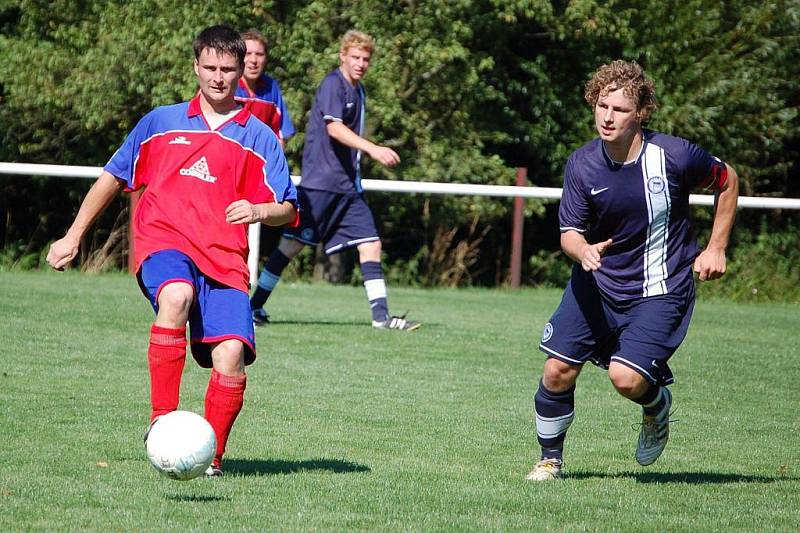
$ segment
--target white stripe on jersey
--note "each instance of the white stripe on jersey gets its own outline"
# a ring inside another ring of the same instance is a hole
[[[665,154],[663,149],[657,145],[648,143],[642,160],[642,167],[645,197],[648,210],[648,226],[645,246],[643,267],[644,271],[643,297],[667,294],[666,280],[668,276],[667,267],[667,248],[669,221],[671,201],[665,166]]]

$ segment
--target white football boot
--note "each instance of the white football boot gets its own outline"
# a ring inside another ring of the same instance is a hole
[[[636,459],[639,464],[643,466],[647,466],[653,464],[661,455],[667,444],[669,433],[669,414],[672,404],[672,395],[666,387],[662,388],[665,398],[665,403],[662,409],[655,416],[650,416],[643,413],[641,426],[636,453]]]

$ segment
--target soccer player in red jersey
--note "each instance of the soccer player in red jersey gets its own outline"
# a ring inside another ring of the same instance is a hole
[[[286,142],[295,132],[291,117],[285,104],[280,86],[277,80],[264,73],[268,58],[268,41],[258,30],[250,29],[241,34],[247,48],[244,72],[239,81],[236,92],[236,99],[248,105],[252,114],[271,128],[279,139],[281,146],[285,147]]]
[[[297,220],[296,191],[289,177],[287,163],[274,133],[233,97],[243,71],[246,47],[238,32],[227,26],[212,26],[199,33],[193,44],[199,91],[191,101],[157,108],[142,118],[104,168],[103,172],[87,194],[74,221],[64,237],[51,245],[46,262],[60,271],[76,257],[82,236],[119,191],[144,190],[133,217],[134,251],[138,283],[157,315],[151,328],[148,355],[151,389],[151,424],[178,407],[180,383],[186,355],[186,325],[188,321],[192,355],[200,366],[212,369],[205,399],[205,416],[215,430],[218,443],[216,456],[206,475],[222,475],[221,464],[230,430],[242,407],[246,382],[245,367],[256,359],[254,332],[248,297],[249,284],[247,224],[259,222],[278,227]]]

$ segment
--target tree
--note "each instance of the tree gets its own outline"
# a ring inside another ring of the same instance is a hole
[[[367,80],[369,137],[397,149],[404,161],[392,170],[365,161],[365,175],[374,178],[497,184],[513,184],[514,166],[526,166],[535,185],[558,186],[567,154],[594,136],[590,110],[583,100],[583,85],[598,65],[616,58],[637,59],[655,80],[661,105],[652,123],[655,128],[695,140],[741,169],[745,192],[776,195],[797,194],[798,102],[800,11],[797,0],[782,0],[760,5],[742,0],[666,0],[657,8],[640,0],[469,0],[245,1],[205,4],[175,0],[159,1],[0,1],[0,44],[5,60],[0,66],[0,160],[103,165],[139,118],[154,106],[186,100],[196,89],[191,66],[193,36],[208,24],[224,22],[241,29],[256,27],[271,39],[268,70],[280,81],[299,132],[286,149],[294,173],[300,172],[305,122],[316,87],[326,73],[337,66],[338,38],[352,26],[375,36],[378,48]],[[374,194],[369,198],[380,220],[395,278],[422,283],[499,283],[505,279],[511,201],[477,198]],[[4,204],[12,223],[6,226],[5,245],[12,257],[22,250],[38,250],[64,230],[88,183],[2,178]],[[559,248],[553,205],[527,201],[528,229],[538,237],[527,244],[526,256]],[[112,214],[98,224],[97,242],[110,233],[116,218]]]

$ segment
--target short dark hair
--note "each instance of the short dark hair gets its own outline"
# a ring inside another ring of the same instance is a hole
[[[229,54],[236,57],[240,68],[244,68],[244,60],[246,53],[246,46],[239,33],[234,29],[226,25],[217,25],[206,28],[198,34],[193,43],[194,54],[196,61],[200,56],[202,51],[208,48],[215,50],[219,54]]]

